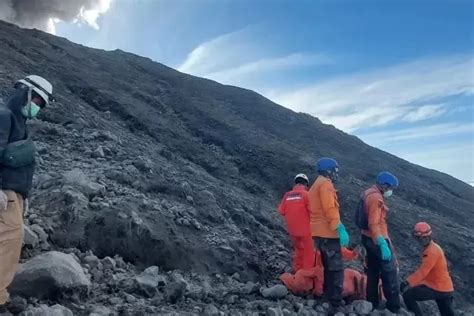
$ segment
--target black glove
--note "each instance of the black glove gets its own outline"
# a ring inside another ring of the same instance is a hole
[[[407,281],[404,281],[400,283],[400,292],[402,293],[411,286],[409,284]]]

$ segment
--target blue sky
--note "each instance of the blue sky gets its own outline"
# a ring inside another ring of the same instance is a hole
[[[368,143],[415,163],[445,172],[467,182],[474,183],[474,2],[466,0],[426,1],[407,0],[393,1],[278,1],[215,0],[209,1],[112,0],[108,11],[97,19],[98,29],[85,24],[60,22],[56,24],[56,34],[85,45],[109,50],[117,48],[148,57],[184,72],[255,90],[278,103],[294,110],[309,113],[343,130],[356,135]]]

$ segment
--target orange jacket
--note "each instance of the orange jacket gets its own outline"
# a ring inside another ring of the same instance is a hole
[[[323,176],[319,176],[310,189],[309,194],[310,208],[311,212],[310,217],[311,230],[312,236],[328,238],[338,238],[337,227],[340,223],[339,204],[336,190],[335,189],[331,180]]]
[[[387,226],[386,219],[388,208],[385,203],[383,196],[381,192],[377,187],[378,186],[373,186],[364,192],[365,200],[365,210],[368,215],[368,230],[363,230],[362,234],[375,240],[378,236],[382,236],[387,239],[389,238],[388,234],[388,230]]]
[[[310,227],[310,220],[309,199],[307,190],[305,186],[300,184],[296,184],[293,189],[285,194],[278,208],[279,212],[285,219],[287,225],[288,233],[292,236],[300,237],[307,236],[311,236]]]
[[[315,266],[311,269],[302,269],[296,272],[295,274],[285,273],[280,276],[280,280],[285,284],[289,291],[295,294],[306,294],[311,293],[317,296],[323,296],[324,272],[321,259],[320,252],[316,250],[316,255]],[[354,269],[345,269],[344,272],[343,297],[350,297],[356,299],[364,299],[366,290],[366,276]],[[342,248],[343,260],[353,260],[357,258],[357,253],[346,248]]]
[[[408,282],[412,287],[420,285],[425,285],[430,288],[440,292],[450,292],[454,291],[452,280],[449,273],[446,259],[443,251],[439,245],[432,241],[424,250],[422,254],[422,262],[417,271],[410,275],[407,279]]]

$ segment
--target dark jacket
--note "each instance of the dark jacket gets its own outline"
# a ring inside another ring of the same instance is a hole
[[[7,145],[14,142],[26,139],[28,136],[26,121],[21,112],[22,107],[26,104],[28,97],[28,89],[16,89],[5,105],[0,105],[0,188],[3,190],[11,190],[21,194],[24,198],[28,197],[29,192],[32,186],[32,182],[35,166],[34,162],[26,166],[15,168],[4,165],[4,152]]]

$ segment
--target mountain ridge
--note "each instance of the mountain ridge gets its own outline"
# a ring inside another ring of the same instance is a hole
[[[459,299],[464,305],[474,297],[472,286],[474,275],[465,275],[474,265],[469,228],[474,225],[470,212],[474,209],[474,188],[451,176],[415,165],[364,143],[356,137],[345,133],[307,114],[293,112],[252,91],[185,74],[147,58],[117,50],[108,52],[87,47],[35,30],[25,30],[0,21],[0,95],[5,99],[13,82],[30,73],[40,74],[53,82],[58,101],[30,124],[41,154],[32,206],[51,228],[51,244],[56,247],[76,247],[84,251],[91,249],[102,256],[118,254],[139,266],[156,264],[164,268],[205,272],[242,273],[241,277],[266,282],[275,280],[289,260],[288,245],[283,226],[274,207],[284,191],[289,189],[294,174],[304,172],[315,180],[314,162],[321,156],[335,157],[341,165],[341,181],[336,185],[340,192],[342,216],[354,240],[359,240],[352,218],[359,192],[372,183],[378,171],[389,169],[399,177],[401,185],[389,203],[392,210],[389,226],[400,258],[402,275],[416,266],[416,249],[410,241],[410,229],[415,222],[423,219],[429,221],[446,252],[452,268]],[[79,169],[106,188],[106,193],[80,206],[78,200],[73,203],[75,221],[64,218],[64,209],[69,208],[63,172]],[[100,160],[90,157],[99,145],[107,152]],[[45,190],[41,179],[47,175],[52,178],[50,187]],[[104,232],[122,238],[99,240]],[[54,216],[42,216],[40,209],[48,209]],[[120,231],[138,225],[143,231]],[[136,219],[134,212],[146,225],[132,224]],[[125,210],[127,218],[113,216]],[[181,262],[186,253],[192,256],[187,262]],[[191,226],[182,225],[185,219]]]

